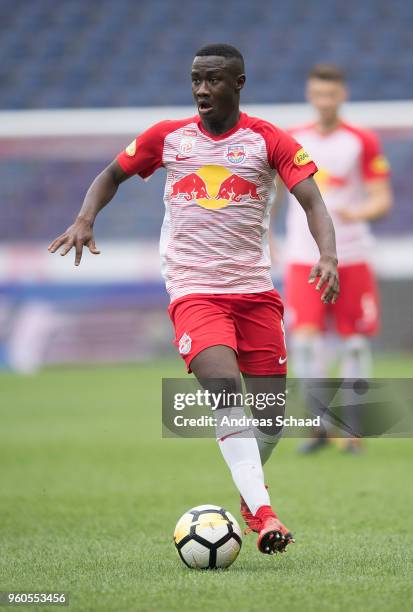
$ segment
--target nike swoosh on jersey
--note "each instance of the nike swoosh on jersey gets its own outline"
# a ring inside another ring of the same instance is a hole
[[[287,361],[287,357],[281,358],[283,357],[279,357],[279,361],[278,359],[280,365],[282,365]]]
[[[181,161],[190,159],[190,157],[181,156],[177,154],[176,157],[176,161]]]

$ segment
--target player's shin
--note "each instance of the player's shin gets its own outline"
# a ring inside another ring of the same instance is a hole
[[[222,408],[217,411],[216,437],[222,454],[231,472],[234,482],[253,516],[261,506],[270,506],[269,496],[264,484],[264,477],[258,444],[251,428],[242,424],[245,420],[245,414],[243,408]]]
[[[319,438],[326,438],[328,432],[331,428],[331,423],[325,417],[325,407],[328,406],[328,401],[323,401],[321,388],[315,396],[310,389],[313,385],[309,379],[324,379],[327,375],[326,352],[326,346],[320,333],[304,334],[295,332],[292,337],[291,347],[295,374],[300,380],[306,406],[311,416],[321,416],[321,428],[313,430],[313,435]]]
[[[291,345],[291,349],[295,374],[297,378],[305,379],[308,378],[323,378],[327,376],[326,357],[326,346],[320,333],[306,334],[296,332],[292,334]]]
[[[268,461],[272,454],[280,439],[282,434],[282,429],[273,435],[265,433],[255,426],[253,430],[256,439],[260,455],[262,466]]]
[[[282,434],[282,420],[285,416],[286,400],[286,381],[285,376],[267,376],[257,377],[246,376],[245,378],[248,394],[254,398],[254,402],[250,407],[254,423],[253,431],[255,436],[260,454],[261,461],[263,465],[267,462],[278,443]]]
[[[372,364],[372,360],[370,344],[366,336],[354,335],[345,339],[343,343],[343,347],[341,367],[341,375],[346,384],[343,385],[342,394],[343,413],[342,418],[345,424],[344,436],[349,437],[360,437],[362,433],[362,426],[360,416],[359,397],[353,388],[351,382],[357,379],[365,379],[371,376]]]
[[[354,379],[361,378],[367,378],[371,376],[372,362],[371,350],[369,340],[364,336],[358,335],[354,335],[347,338],[343,341],[341,368],[341,376],[344,378]]]

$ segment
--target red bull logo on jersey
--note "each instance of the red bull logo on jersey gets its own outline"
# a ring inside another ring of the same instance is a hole
[[[195,201],[198,205],[208,209],[219,209],[224,207],[233,202],[237,203],[242,201],[243,198],[260,201],[262,198],[257,191],[258,186],[254,183],[236,174],[231,172],[223,166],[207,165],[183,177],[172,184],[170,196],[172,199],[179,198],[189,201]]]
[[[345,178],[335,176],[331,174],[326,170],[321,167],[314,176],[314,178],[322,194],[331,189],[342,187],[348,182]]]
[[[234,164],[243,162],[246,156],[246,150],[244,145],[240,144],[236,145],[229,145],[227,148],[227,158],[229,162]]]

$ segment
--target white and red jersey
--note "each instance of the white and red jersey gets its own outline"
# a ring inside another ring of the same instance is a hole
[[[163,273],[171,300],[193,293],[255,293],[273,289],[268,242],[268,232],[270,217],[270,193],[277,171],[289,190],[317,171],[315,164],[294,138],[268,122],[241,113],[239,120],[231,130],[219,136],[213,136],[205,130],[198,116],[176,121],[163,121],[150,128],[134,140],[116,159],[128,175],[137,174],[146,179],[159,167],[166,167],[167,173],[164,200],[166,211],[161,233],[160,247]]]
[[[351,222],[343,222],[335,211],[344,208],[357,208],[366,197],[365,188],[366,182],[388,176],[389,172],[388,164],[382,154],[379,142],[375,134],[368,130],[355,127],[342,121],[336,129],[326,134],[320,133],[315,123],[288,130],[311,154],[319,169],[314,176],[335,226],[338,259],[340,264],[347,264],[366,261],[373,241],[368,223],[363,221]],[[290,196],[287,218],[286,258],[288,262],[313,264],[319,259],[319,253],[315,242],[308,230],[306,215],[296,199]]]

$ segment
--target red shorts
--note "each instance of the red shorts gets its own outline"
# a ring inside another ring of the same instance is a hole
[[[315,285],[307,283],[312,266],[304,264],[291,264],[287,270],[285,288],[286,302],[289,328],[294,330],[302,326],[311,325],[323,331],[329,327],[329,320],[333,320],[334,327],[341,336],[348,336],[356,334],[373,335],[379,331],[379,298],[374,274],[366,263],[358,263],[338,267],[340,283],[340,295],[336,304],[323,304],[321,300],[321,292],[315,291]]]
[[[186,363],[189,373],[191,360],[204,349],[218,345],[227,345],[235,351],[240,371],[244,373],[258,375],[279,375],[286,374],[286,352],[283,321],[283,305],[278,292],[274,289],[270,291],[248,294],[190,294],[172,302],[168,310],[175,329],[175,344]]]

